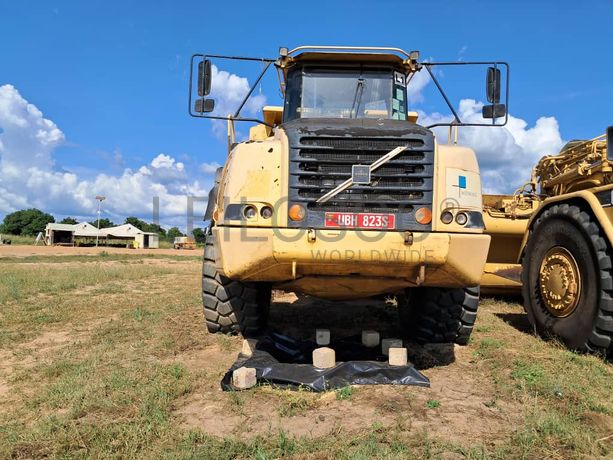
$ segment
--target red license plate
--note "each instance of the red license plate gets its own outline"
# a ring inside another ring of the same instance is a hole
[[[325,227],[340,228],[356,228],[379,229],[395,229],[395,215],[391,214],[357,213],[325,212]]]

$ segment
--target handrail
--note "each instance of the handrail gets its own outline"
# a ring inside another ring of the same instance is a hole
[[[399,48],[393,47],[383,47],[361,46],[340,46],[318,45],[302,45],[288,51],[288,56],[293,54],[299,51],[307,50],[343,50],[348,51],[352,50],[373,51],[388,51],[397,53],[402,54],[409,58],[411,57],[409,53]]]

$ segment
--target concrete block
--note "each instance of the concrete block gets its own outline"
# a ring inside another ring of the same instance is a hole
[[[326,329],[316,329],[316,342],[318,346],[326,346],[330,344],[330,330]]]
[[[244,339],[242,343],[242,347],[241,354],[247,356],[252,356],[252,355],[256,348],[257,343],[257,339]]]
[[[233,371],[232,380],[232,384],[235,388],[240,389],[247,389],[252,387],[256,385],[257,381],[256,376],[256,368],[251,368],[242,367]]]
[[[370,348],[378,346],[380,342],[380,336],[378,332],[373,330],[363,330],[362,333],[362,344],[365,346]]]
[[[393,366],[406,366],[408,361],[407,356],[407,349],[403,347],[404,348],[396,347],[391,347],[388,352],[389,354],[389,364]]]
[[[329,368],[334,367],[336,363],[335,358],[335,352],[333,349],[326,347],[321,347],[314,350],[312,354],[313,360],[313,365],[318,368]]]
[[[388,356],[389,354],[389,349],[392,348],[400,348],[404,345],[401,339],[390,338],[386,338],[381,341],[381,347],[383,355]]]

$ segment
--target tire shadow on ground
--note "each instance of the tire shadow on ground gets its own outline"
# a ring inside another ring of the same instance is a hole
[[[494,313],[494,315],[501,319],[508,324],[520,332],[527,334],[532,335],[534,334],[534,330],[530,323],[528,319],[527,314],[523,313]]]

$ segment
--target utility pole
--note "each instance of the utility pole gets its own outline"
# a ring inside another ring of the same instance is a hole
[[[94,198],[98,201],[98,205],[97,216],[98,214],[97,224],[96,243],[96,247],[98,247],[99,241],[100,220],[101,206],[102,201],[103,201],[107,198],[104,196],[98,195]]]

